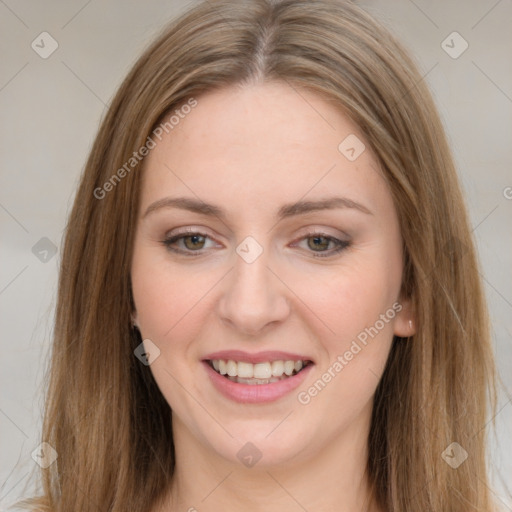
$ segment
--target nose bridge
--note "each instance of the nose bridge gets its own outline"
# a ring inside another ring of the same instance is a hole
[[[269,252],[257,248],[251,240],[247,240],[238,245],[234,263],[234,268],[227,280],[220,303],[220,314],[222,318],[230,323],[239,330],[249,333],[256,333],[272,322],[283,320],[289,312],[288,302],[283,285],[270,269]]]

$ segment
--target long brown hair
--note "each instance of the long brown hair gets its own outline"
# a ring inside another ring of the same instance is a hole
[[[230,85],[282,80],[298,91],[303,88],[321,95],[358,125],[381,163],[398,212],[404,246],[403,293],[412,299],[416,318],[416,333],[411,339],[394,339],[386,369],[376,392],[369,441],[368,473],[378,503],[385,511],[460,512],[494,510],[488,487],[485,432],[486,414],[495,409],[495,377],[488,322],[473,241],[450,149],[433,101],[419,71],[402,46],[366,12],[348,1],[306,0],[203,1],[172,22],[139,59],[118,91],[103,121],[84,170],[67,227],[62,255],[53,347],[42,438],[57,450],[58,460],[42,472],[43,494],[37,501],[38,508],[57,512],[105,510],[141,512],[150,510],[167,491],[174,468],[174,449],[171,431],[171,411],[147,368],[132,353],[142,339],[129,323],[132,310],[130,266],[143,162],[126,168],[126,163],[143,145],[164,116],[193,98],[200,103],[201,93]],[[467,459],[455,470],[442,455],[454,441],[468,454]],[[121,180],[112,176],[125,165]]]

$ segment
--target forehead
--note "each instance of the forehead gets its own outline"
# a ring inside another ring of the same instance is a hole
[[[198,104],[173,130],[174,142],[187,149],[192,146],[201,144],[201,152],[196,152],[195,156],[200,159],[204,154],[221,153],[234,159],[238,154],[259,156],[258,160],[279,158],[283,151],[304,154],[311,153],[316,149],[322,149],[332,156],[336,156],[339,136],[359,131],[356,127],[330,104],[316,94],[279,82],[271,82],[243,87],[233,86],[204,94],[197,99]]]
[[[355,137],[363,144],[364,139],[357,126],[331,104],[314,93],[293,87],[285,83],[274,82],[244,87],[230,87],[210,92],[197,97],[197,105],[167,133],[146,158],[143,191],[143,204],[169,194],[186,194],[223,203],[229,202],[235,206],[239,200],[246,210],[250,206],[266,208],[272,202],[281,203],[298,199],[306,195],[310,198],[331,195],[334,188],[341,193],[350,193],[355,201],[367,194],[378,194],[383,185],[379,167],[368,146],[357,159],[351,161],[339,150],[340,142]]]

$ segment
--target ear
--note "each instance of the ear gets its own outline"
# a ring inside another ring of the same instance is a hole
[[[134,311],[131,316],[131,322],[133,327],[139,328],[138,320],[138,316],[136,311]]]
[[[410,299],[400,299],[399,302],[402,307],[398,313],[395,318],[394,327],[394,334],[399,337],[408,338],[416,333],[416,320],[412,306],[412,303]]]

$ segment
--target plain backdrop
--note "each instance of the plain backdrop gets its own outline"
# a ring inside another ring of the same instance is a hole
[[[0,503],[3,507],[32,490],[35,465],[31,455],[39,444],[44,373],[51,337],[62,235],[79,176],[106,106],[138,55],[167,22],[195,2],[153,0],[146,2],[112,0],[30,1],[0,0],[0,35],[2,62],[0,69],[0,223],[1,233],[0,260],[1,367],[0,428]],[[458,0],[449,2],[421,0],[369,0],[359,2],[394,32],[412,53],[434,95],[454,151],[467,202],[482,265],[481,271],[491,313],[495,354],[504,386],[512,393],[512,187],[512,61],[511,57],[512,2],[508,0]],[[497,436],[491,443],[492,462],[510,488],[512,480],[512,404],[502,392],[496,418]],[[495,485],[507,511],[512,509],[512,500],[501,491],[500,477],[495,476]],[[45,59],[39,54],[50,51],[53,43],[59,47]]]

